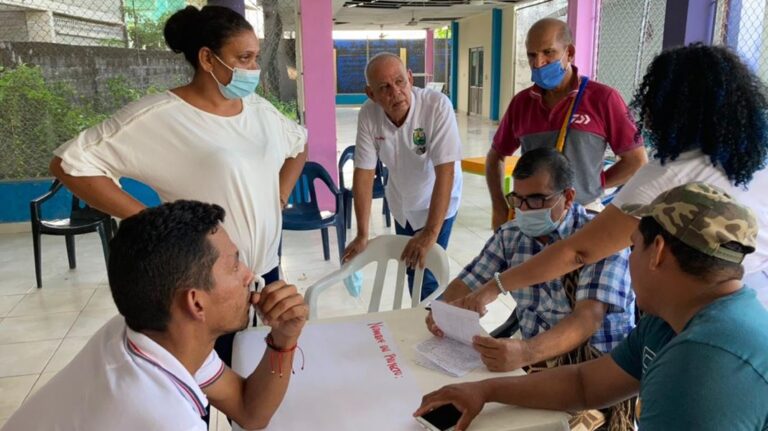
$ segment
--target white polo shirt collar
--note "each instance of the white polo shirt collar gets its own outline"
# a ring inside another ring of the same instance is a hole
[[[206,409],[208,402],[207,398],[201,389],[207,383],[215,381],[224,370],[223,366],[217,374],[202,384],[197,383],[195,379],[188,371],[171,353],[147,336],[126,327],[125,342],[126,351],[138,361],[142,361],[156,368],[169,379],[197,413],[202,417],[207,414]]]

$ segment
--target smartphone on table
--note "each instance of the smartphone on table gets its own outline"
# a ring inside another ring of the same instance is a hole
[[[421,416],[415,418],[418,423],[428,431],[453,431],[462,414],[453,404],[446,404],[431,411]]]

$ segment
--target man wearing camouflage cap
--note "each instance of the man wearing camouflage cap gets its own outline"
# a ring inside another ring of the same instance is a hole
[[[744,271],[740,261],[756,248],[757,224],[754,214],[723,191],[703,183],[690,183],[664,192],[648,205],[627,210],[642,220],[632,237],[633,249],[630,259],[630,271],[638,305],[646,314],[625,340],[608,355],[573,366],[557,368],[521,377],[511,377],[447,386],[426,396],[415,414],[420,415],[443,404],[453,403],[464,413],[456,430],[464,430],[487,402],[499,402],[534,408],[562,410],[579,410],[602,407],[639,395],[636,412],[640,430],[768,430],[768,313],[756,298],[755,292],[741,281]]]

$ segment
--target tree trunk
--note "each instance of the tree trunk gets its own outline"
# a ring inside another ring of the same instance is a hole
[[[261,48],[261,79],[264,93],[274,95],[279,97],[280,85],[280,72],[278,67],[280,43],[282,39],[283,30],[282,21],[280,14],[279,0],[263,0],[262,2],[264,17],[265,34],[263,44]]]

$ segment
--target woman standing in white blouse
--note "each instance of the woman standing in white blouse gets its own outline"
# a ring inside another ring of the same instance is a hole
[[[587,264],[596,262],[631,245],[630,236],[640,221],[620,209],[627,204],[647,204],[661,192],[685,183],[703,181],[721,188],[755,211],[760,225],[757,251],[744,260],[746,285],[757,290],[764,304],[768,303],[768,200],[768,173],[765,168],[768,157],[768,103],[765,90],[760,80],[728,48],[695,44],[664,52],[655,58],[644,77],[631,105],[638,114],[638,130],[643,132],[647,143],[655,150],[654,160],[639,170],[620,192],[611,204],[581,230],[565,240],[559,241],[519,266],[506,270],[500,277],[502,287],[508,291],[547,281],[559,277]],[[493,280],[458,302],[465,307],[481,312],[501,292]]]
[[[164,31],[167,44],[175,53],[182,53],[194,69],[193,79],[188,84],[162,93],[148,96],[127,106],[102,123],[86,131],[57,149],[50,167],[53,174],[77,195],[94,207],[119,218],[125,218],[142,210],[145,206],[122,190],[117,181],[122,177],[131,177],[152,187],[164,201],[188,199],[218,204],[227,211],[224,227],[239,249],[240,257],[256,275],[261,275],[269,283],[278,279],[278,249],[281,231],[281,210],[302,170],[306,157],[306,130],[280,114],[271,104],[254,94],[259,78],[259,42],[251,25],[238,13],[223,7],[207,6],[201,9],[189,6],[169,18]],[[231,339],[217,344],[217,350],[224,361],[229,363]]]

